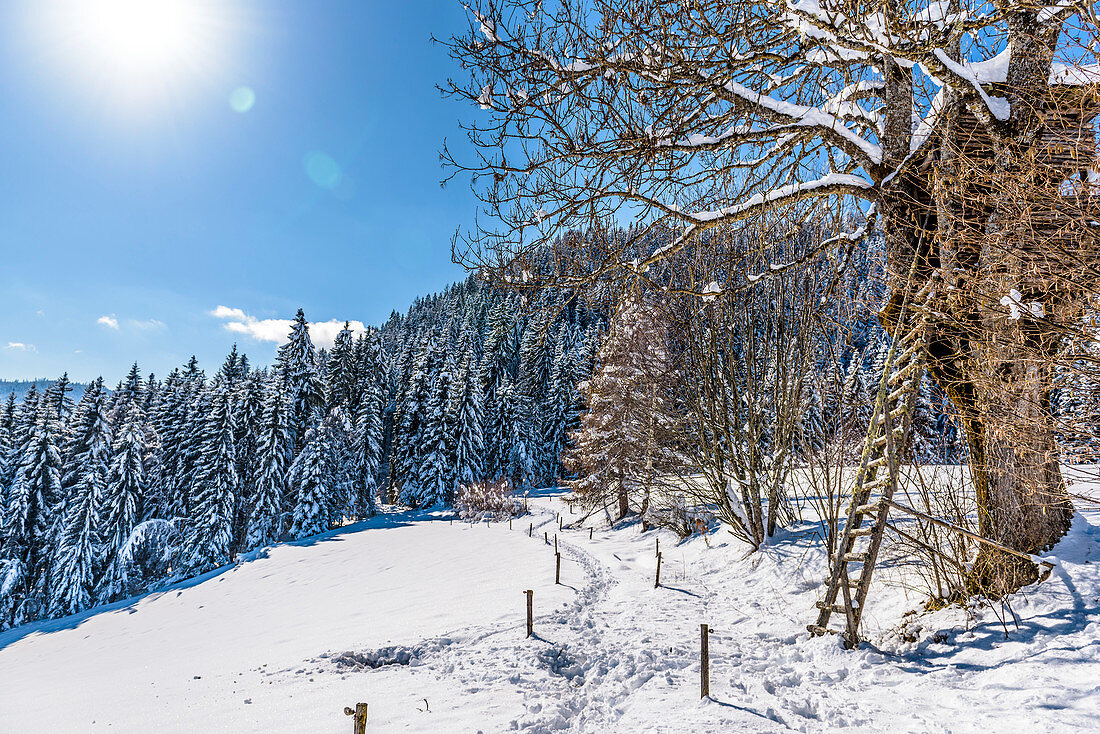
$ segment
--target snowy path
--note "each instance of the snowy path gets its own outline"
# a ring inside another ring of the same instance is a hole
[[[810,528],[783,536],[750,558],[723,532],[678,544],[670,533],[627,528],[565,529],[557,534],[563,558],[561,587],[553,585],[553,538],[556,510],[573,519],[559,499],[548,494],[531,500],[533,516],[490,526],[431,521],[425,515],[388,515],[309,543],[276,546],[266,556],[116,609],[0,634],[0,732],[119,731],[209,731],[349,732],[343,706],[367,700],[371,731],[546,732],[890,731],[895,732],[1086,731],[1100,726],[1100,531],[1083,516],[1056,551],[1063,563],[1055,578],[1019,593],[1012,602],[1021,624],[1006,641],[1000,624],[987,609],[969,618],[958,608],[920,616],[914,644],[889,631],[914,604],[886,583],[877,588],[867,615],[877,645],[845,652],[834,638],[810,639],[804,631],[826,569]],[[712,700],[698,700],[698,623],[712,624]],[[522,589],[535,589],[536,637],[524,638]],[[663,551],[662,588],[653,589],[655,538]]]

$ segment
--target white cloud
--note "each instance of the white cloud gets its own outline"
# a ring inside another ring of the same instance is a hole
[[[256,340],[281,344],[285,342],[293,322],[291,319],[259,319],[246,313],[241,309],[220,305],[208,314],[226,321],[222,326],[228,331],[244,335]],[[313,322],[309,324],[311,340],[317,348],[331,347],[344,324],[343,320],[335,319],[323,322]],[[357,334],[367,331],[362,321],[349,321],[349,327],[352,332]]]
[[[161,329],[166,327],[165,323],[157,319],[151,318],[144,320],[137,320],[131,319],[126,323],[136,329],[144,330]]]
[[[244,321],[248,320],[249,318],[244,311],[238,308],[231,308],[221,305],[212,311],[208,313],[218,319],[234,319]]]
[[[97,324],[116,331],[121,331],[124,325],[127,330],[131,329],[141,331],[147,331],[167,328],[166,324],[162,321],[154,318],[150,318],[142,320],[138,319],[127,319],[123,321],[118,318],[116,314],[103,315],[97,319]]]
[[[7,342],[6,349],[18,351],[31,352],[37,352],[35,345],[21,342],[13,342]]]

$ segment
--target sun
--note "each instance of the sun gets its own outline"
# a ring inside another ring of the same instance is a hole
[[[203,19],[199,4],[191,0],[97,0],[93,2],[73,2],[71,21],[86,53],[123,73],[154,73],[184,62],[201,47]]]
[[[155,94],[171,94],[178,97],[187,85],[206,77],[217,76],[225,62],[224,55],[228,40],[230,2],[226,0],[38,0],[34,14],[37,34],[58,72],[84,89],[93,91],[97,97],[146,99]]]

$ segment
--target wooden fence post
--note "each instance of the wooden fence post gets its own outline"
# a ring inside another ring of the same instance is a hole
[[[513,518],[509,517],[509,530],[512,530],[512,519]]]
[[[554,545],[555,553],[558,553],[558,539],[557,534],[555,534],[554,539]]]
[[[662,554],[658,553],[656,561],[656,569],[655,588],[660,588],[660,575],[662,558]]]
[[[533,590],[525,590],[526,600],[526,613],[527,637],[533,636]]]
[[[709,697],[710,691],[709,662],[709,638],[710,630],[708,624],[704,623],[700,625],[700,645],[701,657],[700,680],[700,697],[703,698]]]
[[[548,531],[544,531],[544,542],[545,544],[549,544],[549,542]]]
[[[345,707],[344,711],[346,715],[353,716],[354,734],[366,734],[366,728],[368,704],[359,701],[356,705],[354,710],[349,707]]]
[[[560,552],[555,552],[556,561],[555,582],[556,585],[560,584],[561,555]]]
[[[656,543],[655,544],[655,555],[658,556],[660,555],[659,538],[659,537],[655,539]]]
[[[530,524],[529,525],[529,538],[533,536],[533,523],[532,523]]]
[[[590,540],[594,539],[593,538],[593,528],[590,527]]]

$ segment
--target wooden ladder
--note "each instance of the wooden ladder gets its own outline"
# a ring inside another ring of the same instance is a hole
[[[806,628],[815,636],[830,633],[843,635],[846,647],[855,647],[859,641],[858,630],[872,575],[880,549],[905,450],[908,445],[912,420],[924,374],[928,340],[926,327],[937,280],[933,275],[913,298],[911,306],[908,296],[902,301],[891,344],[883,370],[845,525],[837,545],[836,555],[831,560],[831,575],[825,599],[815,604],[820,611],[816,623]],[[832,629],[827,626],[833,612],[844,613],[846,624],[845,630]],[[865,547],[856,549],[863,538],[868,541]],[[917,269],[915,262],[909,279]],[[865,518],[870,524],[864,527]]]

